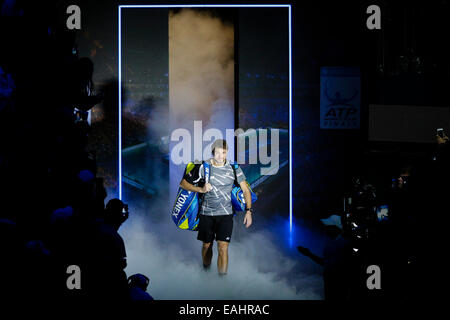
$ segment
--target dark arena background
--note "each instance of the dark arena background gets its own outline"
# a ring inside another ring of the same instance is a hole
[[[212,300],[219,316],[226,318],[223,303],[271,307],[271,316],[259,313],[262,318],[278,318],[281,307],[294,310],[308,300],[377,302],[439,299],[436,287],[445,287],[444,248],[450,206],[448,202],[450,109],[449,101],[450,51],[448,46],[450,1],[347,1],[249,2],[99,1],[36,1],[0,0],[0,182],[1,291],[10,299],[25,302],[30,299],[116,302],[169,300],[167,318],[188,316],[190,306],[207,307]],[[238,161],[258,200],[253,203],[252,226],[243,226],[244,212],[236,212],[229,250],[229,263],[227,276],[218,276],[216,243],[210,271],[203,270],[198,232],[179,229],[170,216],[187,161],[210,159],[210,145],[220,132],[230,145],[229,161]],[[180,140],[190,146],[179,153]],[[189,134],[183,140],[175,132]]]

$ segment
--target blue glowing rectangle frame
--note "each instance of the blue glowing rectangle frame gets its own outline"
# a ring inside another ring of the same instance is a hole
[[[119,179],[119,199],[122,199],[122,118],[122,76],[121,43],[121,9],[124,8],[204,8],[208,7],[225,8],[239,7],[246,8],[266,8],[270,7],[275,8],[288,8],[289,48],[289,229],[292,234],[292,162],[292,28],[291,5],[287,4],[271,5],[267,4],[241,5],[223,5],[217,4],[219,5],[118,5],[118,59],[119,67],[118,65],[119,105],[119,156],[119,171],[118,175]]]

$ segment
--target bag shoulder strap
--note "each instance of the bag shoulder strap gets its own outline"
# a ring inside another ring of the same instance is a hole
[[[230,163],[231,166],[233,170],[235,180],[234,184],[235,182],[235,185],[240,185],[237,182],[237,176],[236,171],[238,167],[239,169],[239,165],[234,163]]]
[[[206,161],[202,161],[203,168],[204,174],[205,183],[209,183],[210,176],[211,174],[211,170],[212,166]]]
[[[199,217],[199,215],[201,211],[201,207],[205,204],[203,202],[205,194],[203,193],[202,193],[198,195],[200,204],[199,202],[198,210],[196,218],[197,220]],[[202,160],[202,164],[200,165],[203,165],[204,177],[205,183],[209,182],[209,175],[208,177],[208,181],[206,178],[206,168],[205,164],[207,164],[208,165],[206,161]]]

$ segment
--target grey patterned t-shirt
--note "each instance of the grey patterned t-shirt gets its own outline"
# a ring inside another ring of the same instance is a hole
[[[211,164],[211,159],[207,160],[210,165],[210,180],[209,182],[212,186],[212,190],[204,194],[203,202],[200,214],[211,216],[226,215],[233,214],[231,200],[231,191],[235,180],[233,169],[228,161],[226,161],[225,165],[221,167],[217,167]],[[245,175],[239,166],[236,170],[236,175],[237,183],[240,183],[246,179]],[[204,178],[204,170],[201,164],[199,172],[202,178]]]

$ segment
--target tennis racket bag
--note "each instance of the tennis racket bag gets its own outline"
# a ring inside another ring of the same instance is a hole
[[[172,211],[172,219],[178,228],[186,230],[197,231],[199,219],[198,218],[199,209],[200,209],[204,194],[200,194],[200,195],[196,192],[189,191],[179,187],[175,201]],[[203,162],[204,173],[205,179],[205,183],[209,182],[210,167],[208,163]],[[195,167],[194,163],[190,162],[187,166],[187,174]]]
[[[244,194],[240,186],[237,182],[236,170],[239,168],[238,164],[231,164],[232,168],[233,168],[235,180],[234,185],[232,189],[231,196],[231,200],[234,213],[235,212],[245,211],[246,206],[245,201]],[[257,196],[256,195],[252,190],[247,180],[246,182],[251,194],[251,202],[253,203],[257,200]]]

